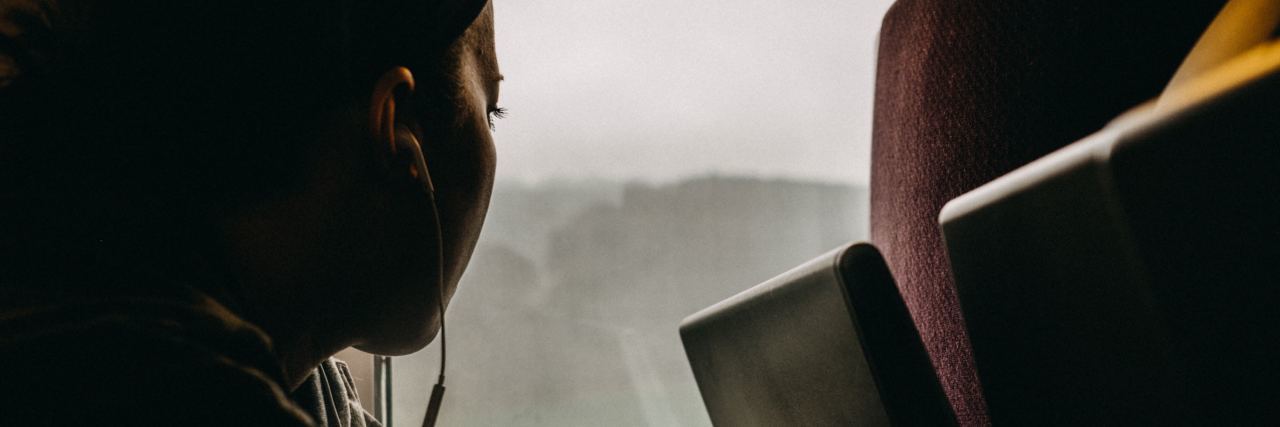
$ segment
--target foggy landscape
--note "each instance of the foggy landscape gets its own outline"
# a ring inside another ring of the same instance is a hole
[[[477,251],[453,301],[448,318],[450,345],[448,395],[440,420],[443,425],[563,426],[570,425],[702,426],[709,423],[676,331],[681,318],[767,279],[839,245],[866,236],[867,190],[853,186],[790,180],[724,176],[705,176],[659,186],[601,181],[554,181],[537,185],[499,184]],[[438,351],[435,345],[414,355],[396,359],[395,419],[404,422],[421,419],[427,394],[436,374]]]

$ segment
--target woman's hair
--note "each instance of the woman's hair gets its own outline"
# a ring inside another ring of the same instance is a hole
[[[10,262],[49,244],[51,251],[105,234],[118,238],[145,229],[179,228],[214,211],[230,211],[253,200],[292,192],[304,177],[304,159],[322,123],[352,116],[352,108],[365,100],[379,74],[394,66],[408,66],[418,77],[419,92],[440,96],[431,86],[448,86],[455,42],[488,2],[475,0],[0,0],[0,231],[6,235],[0,257]],[[124,227],[115,233],[102,227]]]

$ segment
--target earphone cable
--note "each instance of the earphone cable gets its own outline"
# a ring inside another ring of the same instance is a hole
[[[443,385],[446,366],[446,358],[447,338],[445,324],[445,300],[446,294],[444,277],[446,269],[444,263],[444,240],[440,215],[434,193],[434,191],[428,191],[430,202],[434,211],[434,225],[436,230],[437,240],[437,260],[438,272],[437,276],[438,300],[440,331],[441,354],[438,378],[438,383]],[[426,173],[425,170],[420,173]]]
[[[440,213],[434,193],[434,187],[431,183],[424,161],[419,153],[420,173],[427,175],[423,177],[434,215],[434,223],[437,235],[437,278],[440,333],[440,347],[441,351],[439,371],[437,382],[432,389],[423,423],[423,427],[434,427],[439,414],[445,389],[444,385],[445,377],[447,346],[445,322],[445,300],[446,294],[444,277],[447,270],[444,263],[444,238]]]

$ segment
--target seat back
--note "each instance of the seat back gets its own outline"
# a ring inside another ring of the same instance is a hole
[[[984,406],[937,221],[939,210],[949,200],[1098,130],[1116,115],[1160,92],[1224,1],[1093,0],[1071,1],[1023,0],[898,0],[884,18],[879,40],[871,164],[871,239],[885,254],[962,424],[980,425],[985,423]]]
[[[956,421],[909,314],[880,253],[871,244],[848,244],[699,312],[683,321],[679,332],[712,422],[727,425],[953,425]]]
[[[1128,119],[955,199],[942,210],[941,223],[978,372],[992,422],[1015,424],[1167,423],[1253,421],[1280,417],[1271,388],[1280,380],[1271,343],[1279,342],[1280,285],[1280,120],[1280,44],[1266,73],[1179,109]]]

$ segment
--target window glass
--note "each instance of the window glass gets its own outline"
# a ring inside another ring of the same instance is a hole
[[[761,282],[845,242],[866,238],[868,162],[876,32],[889,1],[648,0],[644,1],[495,0],[498,53],[505,78],[501,103],[511,114],[495,123],[499,155],[498,182],[482,238],[448,314],[449,360],[446,398],[439,425],[610,426],[710,425],[676,331],[683,317]],[[394,359],[394,424],[419,425],[437,371],[438,349],[434,344],[417,354]]]

